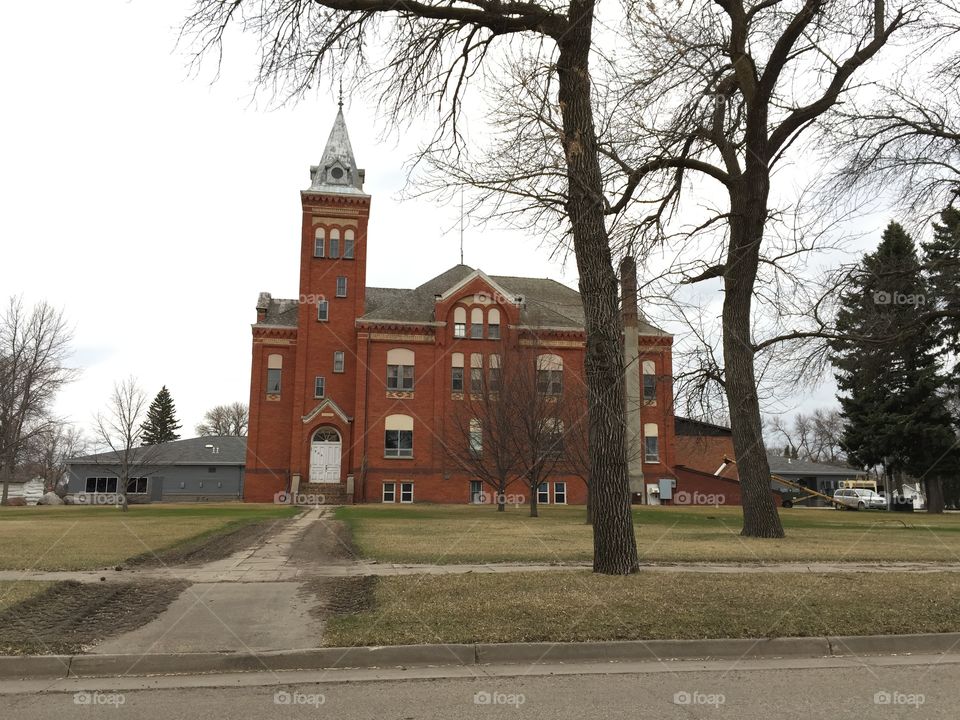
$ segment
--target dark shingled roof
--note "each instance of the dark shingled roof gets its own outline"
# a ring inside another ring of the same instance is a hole
[[[181,465],[245,465],[247,438],[232,436],[206,436],[201,437],[178,440],[151,446],[142,446],[134,450],[134,462],[160,466]],[[112,452],[107,452],[68,459],[68,464],[108,464],[116,461],[117,455]],[[216,453],[205,445],[213,445],[220,450]]]
[[[579,293],[555,280],[548,279],[506,276],[490,276],[491,280],[506,290],[511,298],[522,297],[521,323],[531,327],[552,327],[578,329],[584,328],[584,315]],[[366,311],[360,319],[409,322],[434,322],[435,295],[441,295],[476,271],[472,268],[461,264],[453,267],[413,289],[366,287]],[[297,326],[296,300],[275,300],[267,293],[261,293],[258,309],[266,308],[266,319],[258,324]],[[640,319],[640,333],[647,335],[668,335],[665,332]]]
[[[797,459],[788,459],[780,455],[767,452],[771,473],[781,475],[792,475],[796,474],[811,475],[832,475],[849,477],[859,475],[866,475],[864,471],[847,466],[840,466]]]

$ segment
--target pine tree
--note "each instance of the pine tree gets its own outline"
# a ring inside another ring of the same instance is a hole
[[[923,244],[924,260],[931,296],[927,304],[929,308],[944,312],[937,325],[938,338],[944,351],[952,355],[952,373],[954,384],[960,380],[960,209],[951,205],[940,213],[941,224],[933,223],[934,236],[932,240]],[[954,393],[959,389],[955,386]]]
[[[154,445],[179,439],[180,435],[176,432],[183,426],[177,421],[175,406],[171,395],[167,387],[163,386],[149,407],[146,420],[141,427],[142,431],[142,445]]]
[[[942,390],[944,381],[938,359],[936,329],[920,321],[928,291],[914,242],[899,224],[891,222],[885,231],[876,253],[865,255],[851,288],[843,294],[837,320],[838,339],[832,343],[832,360],[841,395],[839,399],[845,423],[842,445],[853,463],[865,468],[881,466],[899,489],[906,474],[923,480],[927,488],[929,511],[942,511],[942,479],[956,439]]]

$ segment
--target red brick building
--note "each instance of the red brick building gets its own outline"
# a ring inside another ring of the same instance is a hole
[[[247,501],[271,501],[279,491],[323,494],[329,502],[471,502],[477,495],[478,483],[451,461],[446,447],[462,440],[451,429],[451,417],[474,379],[498,365],[500,347],[529,347],[558,389],[582,383],[585,343],[583,310],[578,292],[549,279],[489,275],[461,264],[411,289],[367,287],[366,259],[385,239],[367,237],[371,197],[363,191],[364,171],[357,168],[342,112],[338,114],[319,165],[311,168],[311,186],[301,192],[300,295],[298,299],[274,299],[268,292],[260,295],[253,332],[250,416],[244,496]],[[671,476],[675,464],[671,336],[638,318],[638,354],[628,366],[637,374],[639,417],[637,429],[643,476],[630,475],[636,500],[643,498],[643,486]],[[583,503],[587,499],[584,483],[574,475],[556,474],[538,494],[542,504]]]

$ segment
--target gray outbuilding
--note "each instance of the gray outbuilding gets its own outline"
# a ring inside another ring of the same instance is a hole
[[[242,500],[246,449],[246,437],[219,436],[191,438],[136,448],[130,453],[127,494],[129,502],[193,502]],[[123,474],[118,454],[112,452],[77,457],[67,461],[68,493],[81,502],[95,503],[98,498],[117,493],[119,478]]]

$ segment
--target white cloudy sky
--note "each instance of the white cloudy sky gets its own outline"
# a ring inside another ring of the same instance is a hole
[[[64,308],[75,330],[75,362],[83,376],[63,394],[58,408],[67,417],[86,426],[117,380],[133,373],[151,396],[165,383],[171,390],[187,433],[211,405],[248,398],[250,329],[259,290],[292,298],[297,292],[300,221],[299,191],[308,184],[308,165],[318,162],[336,107],[325,91],[295,107],[275,107],[252,99],[253,56],[235,45],[216,84],[209,71],[190,76],[187,51],[176,47],[178,29],[190,0],[99,0],[92,4],[54,0],[11,4],[4,11],[0,60],[4,68],[0,233],[4,250],[0,267],[0,296],[22,294],[28,302],[46,299]],[[458,208],[398,198],[405,179],[403,165],[422,135],[415,130],[399,141],[381,136],[375,108],[347,98],[347,118],[358,163],[367,170],[367,191],[373,195],[367,284],[413,287],[459,260]],[[472,227],[466,231],[466,263],[493,273],[551,277],[575,286],[575,269],[552,262],[537,239],[506,230]],[[813,404],[831,396],[829,386],[803,402]]]

